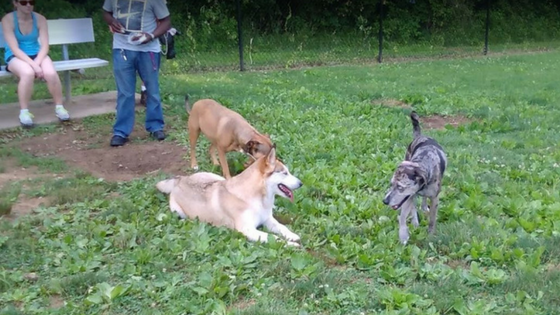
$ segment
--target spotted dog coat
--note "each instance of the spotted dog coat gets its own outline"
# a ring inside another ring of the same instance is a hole
[[[432,234],[435,230],[439,200],[443,176],[447,165],[447,158],[445,153],[441,146],[432,138],[422,134],[417,113],[413,111],[410,115],[413,127],[413,140],[408,146],[404,161],[398,166],[391,180],[391,186],[383,200],[384,204],[389,205],[392,209],[396,210],[400,209],[399,222],[399,238],[402,243],[406,244],[409,238],[408,228],[406,222],[409,215],[412,217],[412,222],[415,227],[419,225],[415,202],[416,196],[422,196],[422,209],[429,212],[429,222],[428,231]],[[428,197],[430,200],[430,207],[428,208],[427,201]]]

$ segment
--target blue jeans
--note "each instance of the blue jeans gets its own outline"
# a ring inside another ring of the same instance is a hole
[[[138,73],[145,85],[147,92],[146,113],[145,128],[149,133],[164,129],[164,120],[159,89],[159,73],[161,54],[159,53],[130,51],[132,50],[113,49],[113,67],[117,90],[117,96],[116,119],[113,129],[113,134],[119,136],[126,138],[130,135],[133,129],[135,120],[135,111],[136,73]]]

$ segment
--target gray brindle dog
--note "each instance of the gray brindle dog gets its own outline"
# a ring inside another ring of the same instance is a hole
[[[396,210],[400,209],[399,224],[399,238],[402,243],[406,244],[409,238],[409,234],[407,224],[407,219],[410,214],[412,219],[412,223],[415,227],[419,226],[415,200],[417,195],[422,196],[422,209],[429,212],[429,225],[428,229],[429,233],[433,233],[436,225],[438,206],[443,176],[447,165],[447,157],[441,146],[432,138],[426,136],[421,133],[418,114],[413,111],[410,115],[412,122],[414,139],[408,146],[404,161],[398,166],[391,180],[391,186],[383,201],[384,204],[389,205],[392,209]],[[430,207],[427,206],[427,198],[430,198]]]

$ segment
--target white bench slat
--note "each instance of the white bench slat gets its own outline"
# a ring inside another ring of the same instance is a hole
[[[55,61],[53,62],[54,66],[57,71],[62,71],[75,70],[89,68],[105,66],[109,64],[108,61],[97,58],[88,58],[86,59],[69,60]],[[5,71],[5,67],[3,65],[0,71],[0,77],[12,75],[9,72]]]
[[[75,44],[78,43],[95,42],[92,18],[79,18],[77,19],[67,19],[47,20],[49,37],[49,45]]]
[[[86,59],[69,60],[61,61],[54,61],[54,66],[57,71],[75,70],[80,69],[98,67],[109,65],[108,61],[97,58],[88,58]]]
[[[93,23],[91,18],[77,18],[75,19],[63,19],[47,20],[49,39],[49,44],[54,45],[73,44],[80,43],[95,42],[94,36]],[[4,48],[7,44],[4,37],[2,28],[0,24],[0,48]]]

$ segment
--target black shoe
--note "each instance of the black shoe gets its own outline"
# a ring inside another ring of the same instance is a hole
[[[165,133],[161,130],[159,130],[154,132],[153,133],[152,131],[151,136],[159,141],[163,141],[166,137]]]
[[[113,147],[123,146],[128,140],[128,138],[126,138],[116,135],[115,135],[111,138],[110,145]]]

